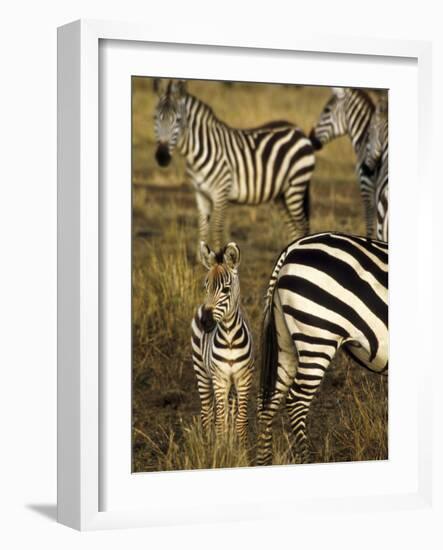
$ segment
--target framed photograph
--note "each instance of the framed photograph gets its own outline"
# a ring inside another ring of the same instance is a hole
[[[431,50],[428,43],[301,35],[286,42],[205,40],[183,36],[160,36],[144,26],[81,20],[60,28],[58,34],[58,255],[59,259],[58,456],[58,521],[81,530],[290,516],[293,510],[303,514],[324,509],[376,511],[431,506],[429,401],[424,390],[430,382],[432,361],[421,356],[422,377],[416,377],[416,358],[406,343],[420,332],[420,319],[430,314],[432,300],[423,269],[431,252],[419,244],[430,193],[415,193],[415,188],[430,189],[429,164]]]

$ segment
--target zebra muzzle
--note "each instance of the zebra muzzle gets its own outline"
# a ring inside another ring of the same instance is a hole
[[[375,170],[374,168],[369,166],[365,161],[361,166],[361,170],[364,175],[370,177],[374,174]]]
[[[213,317],[212,310],[210,309],[203,309],[201,319],[201,323],[203,330],[207,333],[212,332],[216,326],[216,322]]]
[[[163,144],[159,144],[156,151],[155,156],[156,160],[159,165],[164,167],[169,165],[169,164],[171,160],[171,156],[169,152],[168,146]]]

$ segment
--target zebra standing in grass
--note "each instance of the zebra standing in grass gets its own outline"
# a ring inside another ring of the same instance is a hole
[[[257,463],[261,465],[272,463],[272,422],[285,396],[296,450],[304,462],[309,458],[306,429],[306,419],[310,404],[335,354],[341,347],[361,365],[375,372],[386,373],[388,364],[388,250],[385,242],[335,233],[322,233],[303,238],[289,245],[281,254],[274,268],[269,285],[262,334],[262,360],[259,402],[259,441]]]
[[[376,238],[388,241],[388,170],[389,158],[388,135],[388,107],[387,96],[382,96],[377,104],[375,112],[372,118],[369,130],[367,145],[366,157],[362,167],[365,174],[371,177],[376,173],[377,177],[375,184],[376,231]]]
[[[238,270],[240,259],[240,251],[236,243],[230,243],[216,254],[202,241],[200,253],[203,265],[208,269],[205,285],[207,295],[205,303],[199,308],[192,322],[192,356],[201,402],[201,415],[204,432],[208,432],[213,419],[215,406],[215,422],[217,436],[223,435],[227,428],[231,399],[235,412],[235,427],[241,442],[245,443],[247,438],[247,414],[249,390],[251,386],[254,362],[252,335],[240,303],[240,288]]]
[[[365,161],[370,124],[375,108],[374,104],[368,94],[361,90],[349,88],[332,88],[333,94],[325,106],[316,125],[310,132],[310,138],[314,148],[318,150],[335,138],[348,134],[353,146],[357,159],[357,172],[360,184],[360,191],[364,205],[367,231],[367,236],[373,236],[374,222],[374,202],[375,184],[378,174],[378,169],[370,176],[365,172],[362,166]]]
[[[155,111],[156,159],[159,165],[167,166],[175,149],[186,158],[187,175],[194,187],[199,215],[199,226],[200,240],[207,241],[212,230],[213,236],[212,244],[216,249],[221,245],[226,203],[254,205],[276,200],[283,205],[292,239],[307,234],[309,230],[309,184],[315,163],[311,142],[300,129],[286,121],[276,121],[254,129],[233,129],[218,119],[208,105],[186,92],[185,83],[168,81],[165,93],[159,93],[160,97]],[[156,80],[153,88],[159,92],[159,84]]]

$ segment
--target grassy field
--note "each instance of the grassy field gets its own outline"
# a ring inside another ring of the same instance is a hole
[[[135,78],[133,84],[133,424],[133,470],[137,472],[182,469],[246,466],[254,463],[256,429],[254,409],[259,374],[257,369],[250,405],[250,448],[240,452],[234,437],[229,434],[224,441],[204,443],[199,420],[199,401],[190,355],[190,322],[196,306],[203,301],[204,268],[196,264],[197,214],[193,192],[184,182],[184,163],[177,155],[168,169],[157,167],[154,158],[153,114],[156,100],[150,79]],[[387,379],[365,371],[339,352],[312,404],[308,424],[313,460],[320,462],[386,459],[388,454],[387,433],[388,396]],[[189,91],[210,104],[219,118],[234,126],[249,127],[275,119],[285,119],[296,122],[306,133],[313,125],[330,92],[325,88],[189,82]],[[278,208],[271,204],[255,208],[232,205],[228,211],[227,235],[238,243],[242,251],[240,274],[243,304],[253,328],[256,343],[258,345],[263,298],[273,264],[278,254],[286,244],[286,232]],[[354,170],[354,157],[349,142],[344,138],[329,145],[317,157],[317,165],[311,185],[311,231],[337,230],[364,235],[363,211]],[[274,442],[274,464],[296,463],[296,458],[291,454],[285,415],[278,417]]]

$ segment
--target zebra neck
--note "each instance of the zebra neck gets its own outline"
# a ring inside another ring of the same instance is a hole
[[[222,331],[228,334],[237,327],[243,322],[243,317],[240,306],[238,304],[233,312],[221,322],[219,324]]]
[[[184,155],[188,163],[192,166],[196,160],[195,157],[201,153],[201,151],[213,150],[214,146],[220,142],[217,136],[225,125],[217,119],[210,107],[202,101],[195,97],[188,94],[185,101],[187,122],[185,131],[182,138],[178,144],[178,147],[182,155]]]

